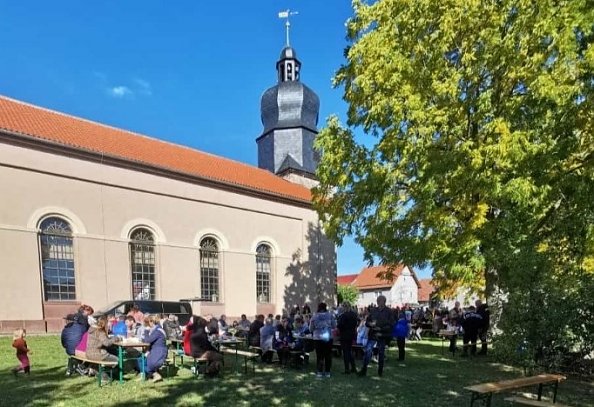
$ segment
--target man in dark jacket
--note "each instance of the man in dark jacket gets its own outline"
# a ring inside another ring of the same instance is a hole
[[[63,329],[61,335],[61,343],[65,350],[67,355],[71,356],[75,355],[75,351],[82,338],[83,334],[89,329],[88,316],[93,313],[93,309],[90,306],[82,305],[76,314],[71,314],[66,317],[67,324]],[[70,376],[75,372],[77,363],[74,359],[70,358],[69,357],[66,375]]]
[[[476,345],[479,329],[483,326],[483,322],[482,318],[476,311],[475,306],[470,306],[468,310],[464,315],[461,324],[464,330],[463,339],[463,344],[464,344],[462,356],[468,356],[468,347],[470,346],[472,355],[476,354]]]
[[[371,310],[365,325],[369,328],[369,336],[367,344],[365,348],[365,354],[362,368],[358,375],[365,376],[367,372],[367,368],[372,356],[374,346],[377,345],[378,353],[378,375],[381,377],[383,373],[386,343],[391,339],[394,322],[394,315],[393,311],[385,306],[386,302],[386,296],[380,295],[377,299],[377,307]]]
[[[260,330],[264,325],[264,315],[260,315],[262,314],[256,316],[255,320],[251,324],[248,333],[248,342],[250,346],[260,347]]]
[[[342,305],[343,313],[338,318],[337,325],[339,332],[340,341],[343,357],[345,369],[345,374],[356,373],[356,368],[354,358],[352,354],[352,348],[353,342],[357,335],[358,317],[348,302],[344,302]]]
[[[487,355],[487,336],[489,328],[490,322],[490,313],[487,303],[483,304],[481,300],[476,300],[475,304],[476,306],[476,311],[482,318],[482,325],[478,331],[478,336],[481,342],[481,351],[477,354],[482,355]]]

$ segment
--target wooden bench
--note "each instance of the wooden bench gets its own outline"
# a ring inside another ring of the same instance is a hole
[[[548,407],[552,406],[561,407],[571,407],[564,404],[555,403],[555,404],[549,402],[543,401],[539,401],[534,399],[530,399],[525,397],[509,397],[504,400],[517,404],[532,406],[539,407]]]
[[[530,386],[538,385],[538,401],[541,401],[543,386],[554,386],[553,404],[556,402],[557,391],[559,382],[567,378],[564,376],[553,374],[542,374],[540,375],[496,382],[485,383],[466,387],[464,388],[472,392],[471,401],[471,407],[473,406],[475,400],[483,400],[486,406],[490,407],[492,395],[503,391],[512,390]]]
[[[200,366],[207,364],[208,360],[205,358],[194,358],[190,355],[186,355],[183,351],[172,350],[171,354],[171,358],[167,358],[166,362],[169,362],[169,365],[177,366],[177,359],[179,356],[180,360],[179,366],[180,368],[184,367],[184,357],[189,358],[187,359],[192,359],[192,372],[196,378],[200,373]],[[169,376],[169,366],[167,366],[167,375]]]
[[[87,363],[98,366],[97,380],[99,387],[101,387],[104,368],[107,367],[111,368],[110,373],[110,378],[113,379],[113,368],[118,367],[118,361],[113,361],[93,360],[88,358],[76,355],[71,355],[70,358],[77,360],[81,362]]]
[[[248,361],[252,360],[253,373],[255,373],[255,362],[259,355],[260,354],[252,352],[230,348],[221,347],[221,352],[225,354],[235,355],[236,359],[235,363],[237,364],[237,357],[240,356],[244,358],[244,372],[247,373],[248,367]]]

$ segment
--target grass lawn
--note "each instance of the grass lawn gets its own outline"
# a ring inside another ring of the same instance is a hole
[[[0,406],[125,406],[148,405],[189,406],[366,406],[466,406],[470,404],[470,395],[462,388],[467,385],[488,381],[520,377],[522,372],[504,365],[493,363],[487,358],[464,359],[442,354],[439,341],[408,342],[406,367],[397,366],[394,350],[390,349],[384,377],[378,378],[373,364],[367,378],[342,375],[342,360],[334,358],[333,377],[329,379],[315,379],[313,374],[315,359],[304,370],[287,369],[283,371],[276,367],[259,367],[255,374],[234,374],[233,357],[227,356],[226,366],[221,377],[213,379],[195,379],[187,369],[179,370],[175,376],[160,383],[140,382],[128,374],[128,381],[122,385],[115,383],[99,388],[95,380],[85,377],[65,377],[65,355],[57,336],[31,336],[26,339],[31,350],[32,374],[28,377],[13,377],[9,369],[17,363],[9,338],[0,338]],[[568,380],[559,386],[558,401],[574,406],[594,406],[594,382]],[[504,395],[496,395],[493,400],[493,406],[505,406]]]

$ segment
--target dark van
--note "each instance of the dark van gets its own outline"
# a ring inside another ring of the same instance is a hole
[[[192,315],[192,308],[189,302],[159,301],[137,300],[139,301],[127,300],[119,300],[121,301],[116,301],[102,308],[95,312],[94,316],[128,314],[134,305],[138,305],[141,311],[145,314],[158,314],[163,315],[166,317],[171,314],[176,315],[178,318],[180,325],[186,325]]]

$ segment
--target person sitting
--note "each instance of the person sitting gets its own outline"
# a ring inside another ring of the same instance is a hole
[[[248,333],[248,342],[250,346],[259,347],[260,345],[260,330],[264,325],[264,315],[259,314],[251,324]]]
[[[212,336],[217,337],[219,334],[219,321],[211,315],[206,316],[207,324],[206,329],[209,336]]]
[[[164,320],[162,325],[168,339],[181,339],[181,328],[178,323],[178,320],[176,316],[171,313],[166,320]]]
[[[290,356],[290,352],[293,346],[293,340],[294,342],[292,331],[289,322],[288,318],[286,316],[281,319],[281,323],[277,326],[273,342],[273,347],[277,352],[281,365],[285,365],[287,363]]]
[[[242,314],[237,329],[237,336],[243,337],[248,336],[248,334],[250,330],[250,322],[247,318],[245,314]]]
[[[275,328],[273,325],[273,318],[267,318],[264,326],[260,330],[260,347],[262,350],[262,361],[265,363],[272,363],[273,354],[272,350],[274,349],[273,345],[273,341],[275,336]]]
[[[219,335],[224,336],[228,335],[229,331],[229,326],[226,321],[226,315],[222,314],[219,319],[218,322],[218,331]]]
[[[153,382],[157,382],[162,380],[162,376],[157,372],[163,365],[167,356],[166,334],[159,323],[159,317],[151,315],[144,319],[148,322],[147,328],[144,341],[150,345],[146,354],[145,365],[141,370],[147,374],[147,377],[152,378]]]
[[[206,373],[212,376],[216,375],[220,370],[223,359],[223,355],[209,342],[207,327],[208,323],[204,318],[197,316],[193,316],[192,319],[191,332],[189,336],[191,348],[191,356],[195,358],[200,358],[207,359]]]
[[[306,302],[302,308],[302,314],[305,315],[309,315],[311,314],[311,310],[308,304]]]
[[[182,328],[183,334],[182,333],[183,345],[183,350],[185,355],[190,356],[191,356],[192,353],[191,348],[191,342],[190,338],[192,333],[193,333],[193,325],[195,316],[191,316],[187,324]]]
[[[127,332],[126,335],[127,338],[137,337],[137,324],[135,320],[132,316],[126,316],[125,323]]]
[[[118,316],[118,321],[113,325],[112,330],[112,334],[114,335],[123,337],[127,337],[128,333],[128,329],[125,320],[126,320],[126,316],[122,314]]]
[[[68,356],[74,356],[77,345],[79,344],[84,334],[88,331],[89,327],[88,317],[94,312],[93,308],[87,305],[82,305],[78,310],[76,314],[67,316],[67,321],[69,321],[63,329],[61,335],[61,343],[65,350]],[[78,362],[70,357],[69,359],[66,374],[68,376],[72,375],[77,370]]]
[[[87,358],[93,360],[101,361],[118,362],[118,357],[108,352],[108,348],[120,341],[120,337],[109,338],[107,328],[108,321],[106,316],[100,316],[97,321],[97,325],[90,327],[88,337],[86,353]],[[102,380],[110,381],[110,379],[105,372]]]
[[[142,324],[144,320],[144,315],[137,304],[134,304],[131,310],[127,313],[128,316],[132,316],[135,320],[137,324]]]

